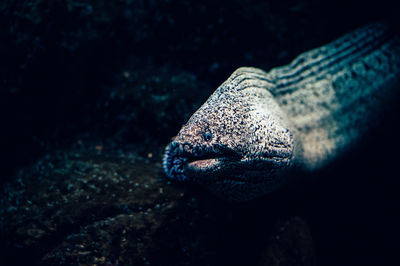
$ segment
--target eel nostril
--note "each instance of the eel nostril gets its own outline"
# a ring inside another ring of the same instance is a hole
[[[212,140],[212,136],[213,137],[211,132],[208,131],[204,133],[203,136],[204,140],[208,142]]]

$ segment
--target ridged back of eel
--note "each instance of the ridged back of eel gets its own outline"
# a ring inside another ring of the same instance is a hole
[[[386,105],[399,89],[400,73],[400,38],[385,23],[377,22],[356,30],[326,45],[301,54],[288,65],[271,69],[269,73],[257,68],[243,67],[236,70],[210,97],[193,115],[166,149],[163,161],[165,173],[171,178],[199,183],[223,198],[234,201],[245,201],[270,192],[282,186],[300,171],[314,171],[325,166],[345,152],[352,149],[372,127],[376,126],[384,113]]]

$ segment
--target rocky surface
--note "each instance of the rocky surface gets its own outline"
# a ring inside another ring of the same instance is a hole
[[[264,265],[278,266],[291,265],[316,265],[316,259],[314,245],[310,230],[306,222],[302,218],[295,216],[296,217],[291,217],[286,220],[279,220],[274,227],[267,245],[266,246],[258,263],[259,266]]]
[[[182,232],[189,229],[191,225],[197,221],[207,219],[206,215],[194,211],[197,205],[193,197],[187,196],[185,189],[175,187],[162,177],[160,164],[151,164],[142,158],[129,155],[125,158],[108,157],[101,154],[91,154],[79,152],[59,152],[47,156],[31,167],[19,172],[17,181],[6,186],[5,192],[2,196],[1,209],[1,223],[7,244],[32,255],[45,264],[116,264],[129,265],[154,261],[159,256],[152,256],[153,253],[162,252],[184,256],[188,253],[196,253],[196,242],[179,243],[184,235],[168,236],[169,228],[174,227]],[[167,234],[164,238],[156,235]]]
[[[168,142],[175,132],[189,117],[209,96],[209,87],[194,74],[180,69],[171,65],[167,64],[157,68],[151,68],[152,64],[144,62],[138,63],[136,58],[132,58],[132,62],[122,70],[115,74],[115,83],[119,87],[108,86],[97,102],[97,110],[103,114],[92,130],[102,139],[112,138],[113,142],[119,142],[121,147],[125,143],[138,144],[146,148],[148,153],[151,149],[158,148]],[[158,150],[153,150],[155,155],[160,156]],[[138,64],[144,65],[139,69],[135,69]]]
[[[47,155],[35,164],[20,171],[16,181],[7,185],[1,196],[1,219],[2,236],[6,241],[2,249],[13,263],[28,263],[51,265],[136,265],[140,264],[171,265],[200,265],[209,264],[216,265],[222,262],[233,263],[237,260],[256,263],[264,246],[267,250],[264,255],[264,260],[272,260],[276,266],[280,260],[299,261],[299,265],[307,265],[315,259],[311,235],[305,223],[299,218],[273,222],[277,219],[269,217],[269,221],[264,220],[265,224],[276,225],[272,231],[260,221],[255,223],[250,219],[258,217],[257,212],[245,210],[248,206],[241,206],[242,211],[238,211],[235,206],[222,202],[208,194],[174,184],[164,178],[160,164],[133,154],[126,154],[117,156],[108,156],[99,151],[90,153],[81,151],[57,152]],[[236,249],[242,252],[235,255],[229,252]],[[247,212],[248,218],[240,217]],[[25,256],[12,256],[17,253]],[[272,241],[267,241],[269,234]],[[232,242],[226,243],[229,238]]]

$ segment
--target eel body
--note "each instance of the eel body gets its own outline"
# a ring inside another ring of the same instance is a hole
[[[166,175],[173,179],[198,183],[225,199],[233,201],[246,201],[270,192],[289,182],[298,171],[314,171],[323,167],[339,156],[353,147],[380,119],[386,104],[398,89],[400,82],[400,39],[386,23],[376,22],[358,29],[326,45],[301,54],[288,65],[271,69],[268,73],[258,68],[242,67],[236,70],[209,98],[192,116],[166,148],[163,160],[163,165]]]

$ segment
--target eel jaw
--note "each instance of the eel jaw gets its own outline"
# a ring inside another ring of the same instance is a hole
[[[244,156],[229,149],[221,146],[214,146],[213,150],[208,147],[201,147],[173,141],[166,147],[163,159],[163,165],[164,171],[169,178],[173,180],[195,183],[199,184],[219,197],[228,201],[237,202],[247,201],[268,193],[272,192],[285,183],[289,175],[285,172],[291,157],[284,154],[281,156],[271,156],[271,154],[265,154],[268,156]]]
[[[190,148],[187,145],[175,142],[172,142],[166,147],[163,159],[163,168],[166,175],[173,180],[184,181],[188,181],[207,182],[212,180],[219,171],[223,169],[226,162],[238,159],[230,154],[210,151],[206,152],[200,152],[199,149]]]

